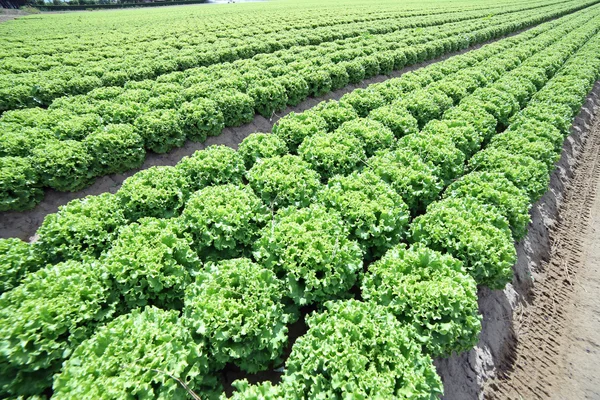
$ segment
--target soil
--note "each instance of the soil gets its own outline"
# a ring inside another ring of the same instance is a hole
[[[480,341],[472,351],[435,361],[445,386],[445,399],[600,399],[600,263],[600,238],[594,232],[600,227],[600,115],[594,118],[600,109],[600,82],[597,82],[572,127],[571,134],[565,141],[561,157],[552,175],[549,191],[532,207],[529,233],[525,239],[516,245],[518,258],[514,267],[515,279],[503,290],[492,291],[483,287],[479,292],[479,306],[483,319]]]
[[[513,325],[518,335],[511,363],[505,366],[498,379],[490,382],[485,391],[486,399],[600,399],[600,234],[600,150],[600,115],[597,115],[592,125],[575,127],[589,132],[581,144],[583,149],[576,162],[573,175],[558,213],[558,221],[550,233],[550,257],[536,277],[530,304],[520,312],[520,316]]]
[[[286,108],[283,112],[275,114],[269,119],[257,115],[252,122],[239,127],[225,128],[219,136],[210,137],[203,143],[187,141],[184,146],[173,150],[166,154],[147,153],[145,161],[141,168],[129,171],[122,174],[116,174],[100,177],[89,187],[77,192],[60,192],[50,189],[45,189],[45,196],[41,203],[31,210],[20,212],[0,212],[0,238],[16,237],[26,241],[35,241],[35,233],[47,215],[57,212],[60,206],[67,204],[69,201],[91,195],[98,195],[105,192],[115,193],[120,187],[124,180],[138,171],[155,166],[172,166],[178,163],[184,156],[188,156],[211,145],[220,144],[237,149],[238,144],[251,133],[260,132],[270,132],[277,120],[291,112],[301,112],[313,107],[322,101],[332,99],[338,100],[345,94],[359,88],[365,88],[371,84],[380,82],[446,59],[481,47],[486,44],[522,33],[531,28],[527,28],[495,40],[469,47],[460,51],[450,53],[435,59],[413,65],[387,75],[381,75],[365,80],[358,84],[352,84],[318,98],[308,98],[297,106]]]
[[[0,23],[12,20],[21,16],[28,15],[30,14],[20,10],[5,9],[1,9],[0,7]]]

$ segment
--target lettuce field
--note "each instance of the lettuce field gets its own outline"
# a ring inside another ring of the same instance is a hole
[[[46,217],[32,241],[0,238],[0,399],[438,399],[445,391],[432,360],[467,352],[477,343],[483,322],[478,307],[478,289],[503,289],[513,278],[517,242],[527,236],[531,206],[544,195],[574,119],[600,74],[600,0],[527,1],[517,0],[406,1],[277,0],[258,3],[187,6],[35,15],[0,24],[0,214],[35,209],[47,191],[78,192],[98,177],[141,168],[147,153],[167,153],[191,141],[202,142],[228,128],[251,123],[258,114],[270,119],[285,113],[269,132],[254,132],[233,148],[215,144],[182,159],[175,165],[144,168],[125,180],[117,192],[75,199]],[[379,75],[380,81],[325,101],[327,94]],[[301,112],[288,111],[309,99],[317,105]]]

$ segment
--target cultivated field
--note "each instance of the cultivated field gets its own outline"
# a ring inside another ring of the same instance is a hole
[[[473,366],[475,392],[459,392],[451,372],[493,335],[498,347],[509,346],[490,327],[485,299],[514,291],[526,298],[534,280],[518,268],[532,238],[549,227],[536,219],[536,210],[545,205],[563,145],[600,74],[600,0],[540,1],[463,1],[395,2],[286,0],[260,3],[211,5],[37,15],[0,24],[0,220],[0,232],[16,232],[21,224],[37,230],[29,242],[12,236],[0,239],[0,398],[99,399],[436,399],[446,391],[447,398],[483,397],[486,372]],[[209,145],[166,166],[148,166],[144,160],[218,138],[226,129],[237,129],[225,145]],[[44,207],[44,195],[72,200],[37,225],[29,215]],[[104,176],[129,175],[113,190],[84,197],[85,189]],[[505,368],[507,355],[493,355],[492,365]],[[262,133],[254,129],[257,119],[273,122]]]

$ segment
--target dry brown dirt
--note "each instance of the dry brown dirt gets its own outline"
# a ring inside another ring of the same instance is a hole
[[[535,281],[528,304],[516,311],[513,326],[517,340],[507,363],[498,378],[489,382],[484,391],[484,397],[492,399],[600,399],[600,116],[596,111],[596,116],[582,145],[582,150],[572,170],[573,174],[558,212],[557,222],[550,231],[550,256],[534,276]]]

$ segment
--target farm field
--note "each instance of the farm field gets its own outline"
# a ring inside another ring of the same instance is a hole
[[[26,399],[301,399],[366,398],[437,399],[451,386],[439,366],[472,350],[488,327],[481,306],[482,292],[499,292],[525,278],[515,274],[522,244],[528,241],[533,209],[545,196],[573,124],[600,75],[600,0],[512,1],[347,2],[306,0],[40,15],[0,24],[0,215],[35,209],[47,191],[78,192],[102,176],[139,169],[148,153],[166,154],[190,141],[203,142],[227,128],[249,124],[258,116],[277,119],[270,132],[254,132],[232,147],[213,145],[181,159],[175,166],[153,166],[134,173],[116,191],[73,200],[45,218],[30,242],[10,237],[0,238],[0,397]],[[415,65],[423,67],[348,92],[339,98],[320,101],[331,92]],[[288,110],[309,101],[316,104],[301,111]]]

